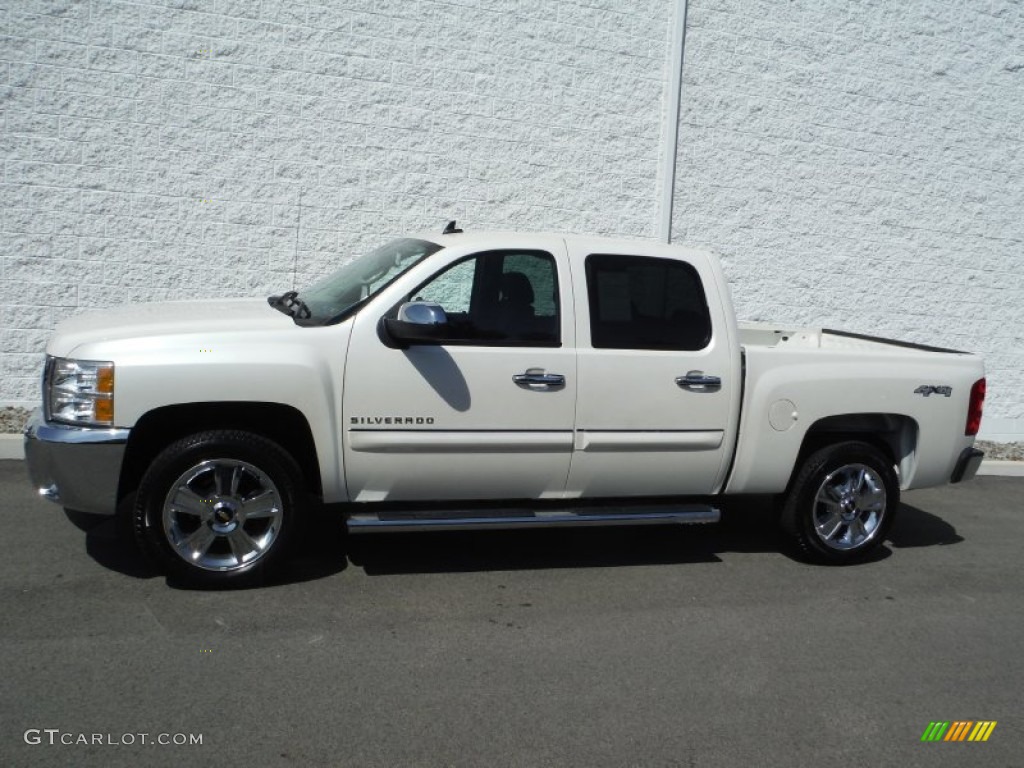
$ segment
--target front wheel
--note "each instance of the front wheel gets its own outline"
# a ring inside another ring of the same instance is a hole
[[[206,586],[250,584],[278,566],[294,538],[299,520],[300,474],[289,454],[270,440],[248,432],[216,430],[194,434],[174,442],[156,457],[140,483],[133,519],[136,537],[170,574],[187,583]]]
[[[863,560],[883,542],[894,520],[899,504],[899,482],[891,462],[871,444],[851,441],[827,446],[810,455],[804,462],[794,480],[785,501],[782,514],[782,524],[801,556],[809,560],[830,564],[845,564]]]

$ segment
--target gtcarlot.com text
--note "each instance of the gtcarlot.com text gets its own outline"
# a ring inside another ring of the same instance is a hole
[[[59,729],[47,728],[45,729],[27,729],[24,734],[25,743],[31,745],[58,745],[71,746],[75,745],[120,746],[152,745],[165,746],[202,746],[204,734],[131,732],[119,733],[92,733],[65,731]]]

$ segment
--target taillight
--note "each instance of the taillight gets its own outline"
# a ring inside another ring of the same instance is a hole
[[[986,391],[986,379],[982,378],[975,382],[971,388],[969,406],[965,430],[965,435],[969,436],[973,436],[977,434],[980,428],[982,418],[983,404]]]

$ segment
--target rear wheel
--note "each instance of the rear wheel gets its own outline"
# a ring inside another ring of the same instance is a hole
[[[867,443],[850,441],[825,447],[812,454],[805,460],[793,482],[783,507],[782,524],[801,556],[812,561],[833,564],[844,564],[863,560],[883,542],[894,520],[899,504],[899,484],[893,464],[875,447]]]
[[[263,578],[282,562],[295,536],[299,520],[300,474],[289,454],[272,441],[252,433],[220,430],[197,433],[174,442],[157,456],[141,481],[133,517],[135,534],[144,546],[169,573],[187,583],[212,586],[248,584]]]

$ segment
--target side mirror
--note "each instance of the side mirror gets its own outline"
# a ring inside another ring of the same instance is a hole
[[[441,344],[448,338],[450,329],[444,309],[437,303],[421,301],[412,301],[401,305],[396,319],[384,318],[382,322],[384,334],[402,347],[414,344]]]

